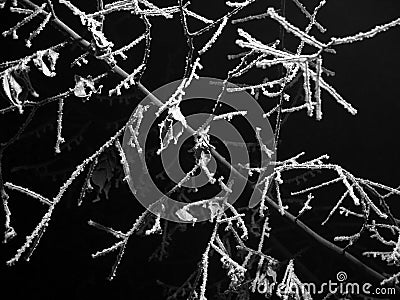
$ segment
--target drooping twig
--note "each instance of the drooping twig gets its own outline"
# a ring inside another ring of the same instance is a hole
[[[368,273],[381,280],[384,280],[383,276],[361,262],[349,253],[323,238],[308,227],[288,212],[284,211],[283,216],[296,224],[307,233],[317,240],[321,244],[342,255],[359,267]],[[52,23],[68,34],[73,39],[86,49],[90,47],[90,43],[82,38],[60,20],[52,20]],[[213,155],[225,165],[241,179],[245,179],[241,173],[239,172],[232,166],[213,148],[211,151]],[[149,97],[153,103],[159,106],[163,106],[163,103],[153,95],[139,82],[136,86]],[[62,188],[54,201],[58,202],[68,186],[77,175],[76,174],[70,178],[73,178],[67,182]],[[129,77],[127,73],[117,66],[111,66],[111,70],[125,78]],[[268,197],[265,199],[269,206],[279,211],[281,210],[281,207]],[[20,0],[20,2],[32,9],[37,9],[37,6],[28,0]],[[43,225],[47,225],[49,216],[52,214],[50,209],[39,226],[39,231]],[[194,35],[198,35],[215,26],[218,23],[213,23],[213,25],[205,28],[193,34]],[[189,126],[184,130],[188,130],[192,134],[196,132]],[[301,35],[301,37],[310,41],[310,40],[307,36]],[[121,249],[122,253],[125,245],[125,242]],[[319,44],[311,39],[311,41],[317,45]],[[257,189],[257,191],[262,192],[261,190]],[[19,251],[17,255],[21,252]],[[120,258],[118,260],[119,263]]]

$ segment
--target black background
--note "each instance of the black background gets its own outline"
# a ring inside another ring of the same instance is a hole
[[[115,279],[111,283],[106,280],[116,256],[115,252],[94,260],[89,255],[113,244],[115,240],[109,235],[87,225],[87,220],[91,219],[125,232],[143,210],[124,183],[116,188],[114,179],[110,179],[110,195],[92,193],[87,195],[81,208],[76,205],[83,179],[81,175],[58,205],[47,230],[29,263],[22,260],[10,268],[4,264],[24,242],[24,237],[31,232],[46,210],[38,201],[9,190],[9,206],[12,212],[12,224],[19,235],[1,248],[1,287],[16,299],[28,298],[57,299],[64,298],[163,299],[163,290],[156,280],[178,287],[195,270],[208,241],[211,224],[200,224],[175,233],[168,249],[169,257],[160,262],[148,259],[160,244],[161,236],[135,236],[131,238]],[[283,159],[303,151],[308,159],[327,153],[333,163],[337,163],[355,175],[392,186],[399,185],[398,129],[400,66],[400,28],[394,28],[372,39],[337,47],[335,55],[324,55],[324,66],[334,71],[337,75],[326,80],[359,111],[356,116],[349,115],[328,93],[323,92],[323,121],[316,121],[302,112],[290,115],[284,123],[281,134],[279,158]],[[126,91],[123,100],[107,97],[107,90],[114,87],[121,79],[111,74],[104,84],[103,96],[95,96],[86,103],[72,96],[65,101],[63,135],[67,141],[60,155],[53,154],[56,137],[57,104],[53,103],[40,110],[19,141],[5,152],[3,160],[3,180],[27,187],[50,198],[56,194],[75,166],[101,146],[128,118],[143,96],[133,89]],[[271,218],[272,238],[267,247],[276,258],[284,261],[300,251],[299,263],[307,267],[309,272],[300,268],[298,276],[305,281],[334,279],[338,271],[345,271],[352,281],[375,281],[344,260],[319,244],[274,213]],[[400,15],[400,1],[349,0],[329,1],[318,15],[318,21],[329,30],[323,35],[313,29],[312,33],[323,41],[328,41],[330,37],[350,35],[393,20]],[[143,85],[152,90],[172,81],[182,78],[187,48],[178,16],[170,20],[152,18],[152,42],[150,60],[142,80]],[[279,28],[273,21],[263,20],[235,25],[229,24],[222,37],[202,59],[203,70],[198,75],[223,78],[236,62],[227,60],[225,55],[238,53],[242,50],[233,43],[237,37],[236,28],[241,27],[262,41],[271,42],[278,38]],[[43,99],[74,86],[74,75],[101,74],[107,70],[105,66],[91,58],[87,66],[70,68],[70,63],[83,52],[76,46],[69,46],[62,50],[57,66],[57,76],[49,79],[36,71],[31,71],[31,81]],[[319,225],[343,191],[335,186],[316,194],[315,210],[304,217],[304,222],[331,241],[336,234],[352,234],[358,227],[354,219],[339,217],[323,228]],[[0,37],[1,61],[16,59],[63,41],[63,35],[49,25],[34,41],[31,49],[26,48],[23,41],[40,21],[36,20],[18,31],[21,40]],[[105,32],[118,49],[141,34],[144,25],[137,19],[124,12],[106,19]],[[213,20],[229,10],[222,1],[203,1],[193,1],[192,10]],[[12,136],[26,117],[27,112],[22,116],[15,112],[0,117],[1,142]],[[214,257],[210,262],[209,299],[218,299],[213,284],[227,277]],[[302,29],[308,22],[291,0],[287,1],[287,19]],[[130,73],[141,60],[144,48],[142,44],[129,52],[129,58],[120,65]],[[63,6],[56,4],[56,11],[66,23],[78,32],[84,34],[78,18],[72,16]],[[244,10],[239,16],[258,13],[269,6],[280,8],[280,1],[259,1],[251,8]],[[0,32],[7,30],[20,19],[19,15],[0,11]],[[104,158],[105,164],[120,178],[119,158],[110,150]],[[257,71],[236,83],[258,83],[264,74]],[[74,1],[82,11],[94,11],[96,5],[94,1]],[[350,250],[356,254],[373,247],[366,238]],[[361,258],[381,273],[394,271],[375,261]],[[293,50],[299,42],[289,34],[285,34],[285,48]],[[212,34],[208,33],[194,41],[199,50]],[[275,106],[275,102],[262,98],[266,108]],[[308,174],[306,186],[319,181]],[[171,1],[161,1],[160,6],[177,5]],[[306,1],[310,11],[318,1]],[[4,98],[0,103],[0,108],[6,107],[8,102]],[[288,187],[294,190],[301,188],[293,183]],[[294,203],[292,207],[295,213],[301,207]],[[199,24],[192,23],[193,28],[199,28]]]

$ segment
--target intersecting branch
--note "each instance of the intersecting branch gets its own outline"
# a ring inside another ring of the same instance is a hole
[[[381,281],[385,279],[384,276],[363,263],[344,249],[337,246],[324,238],[315,232],[296,217],[287,211],[286,210],[282,211],[281,206],[267,196],[264,197],[269,206],[278,211],[282,212],[284,217],[293,223],[321,244],[336,253],[344,257],[362,270]],[[90,51],[91,47],[91,43],[83,38],[54,15],[50,22],[59,29],[76,42],[83,48]],[[210,147],[212,155],[242,180],[249,180],[233,166],[221,155],[212,147]],[[135,82],[135,87],[145,94],[156,106],[161,107],[165,104],[153,95],[144,85],[139,82]],[[111,71],[119,75],[126,80],[130,75],[116,64],[111,64],[109,60],[96,57],[107,64]],[[17,1],[27,8],[37,11],[40,8],[29,0],[19,0]],[[123,238],[123,242],[120,246],[121,253],[125,247],[128,236],[124,235]],[[195,130],[189,126],[184,128],[191,134],[196,134]],[[42,17],[47,17],[49,13],[45,12],[44,10],[40,10],[39,13]],[[280,21],[281,21],[274,11],[270,10],[271,17],[276,17]],[[257,186],[255,189],[261,196],[263,192],[261,188]],[[198,35],[206,29],[204,29],[192,34],[193,36]],[[333,42],[334,44],[338,44],[342,41],[338,39]],[[369,35],[372,35],[376,32],[374,32]],[[293,29],[289,27],[288,29]]]

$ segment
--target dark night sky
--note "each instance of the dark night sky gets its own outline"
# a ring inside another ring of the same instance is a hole
[[[23,260],[12,267],[6,267],[5,263],[24,242],[24,236],[30,233],[46,210],[35,200],[9,191],[13,225],[18,233],[17,237],[1,247],[0,272],[4,274],[1,286],[16,299],[28,298],[57,299],[63,298],[162,299],[162,290],[156,279],[172,285],[182,284],[195,268],[205,248],[210,232],[210,224],[189,226],[185,232],[176,232],[171,243],[169,258],[161,262],[148,262],[148,258],[160,243],[160,236],[131,238],[115,280],[111,283],[106,280],[115,258],[115,253],[93,260],[89,255],[115,242],[109,235],[86,225],[89,218],[124,232],[143,209],[135,200],[125,183],[117,189],[113,180],[108,199],[103,193],[95,203],[96,193],[89,194],[81,208],[75,205],[84,176],[80,176],[57,209],[47,231],[29,263]],[[400,109],[399,87],[400,77],[400,28],[396,27],[372,39],[349,45],[337,46],[335,55],[325,53],[323,66],[334,71],[336,75],[325,79],[359,111],[356,116],[349,115],[328,93],[323,92],[323,121],[308,118],[304,112],[290,115],[282,128],[280,159],[305,151],[307,160],[328,153],[333,163],[338,163],[358,177],[367,178],[392,186],[399,185],[398,124]],[[129,116],[142,96],[131,89],[125,93],[133,96],[123,103],[98,96],[85,103],[76,98],[66,100],[63,132],[68,144],[59,156],[55,156],[57,106],[54,102],[47,108],[40,110],[19,141],[4,153],[3,172],[4,179],[52,197],[76,165],[97,149]],[[400,2],[396,0],[330,0],[318,15],[318,21],[328,29],[324,35],[311,31],[322,41],[353,34],[393,20],[400,16]],[[152,44],[150,60],[141,82],[151,91],[169,82],[182,78],[186,47],[179,18],[168,21],[152,18]],[[307,236],[273,214],[272,235],[294,253],[308,245],[312,248],[300,259],[321,280],[334,276],[338,270],[347,266],[350,274],[361,280],[365,278],[343,260],[317,244]],[[67,89],[74,85],[74,75],[100,74],[107,69],[92,58],[87,66],[70,69],[69,64],[83,52],[76,46],[69,46],[61,52],[56,78],[48,78],[33,70],[31,77],[32,83],[43,98]],[[225,33],[212,50],[202,58],[203,69],[198,75],[221,78],[235,65],[225,57],[241,51],[235,44],[237,25],[228,25]],[[19,58],[62,41],[62,34],[49,26],[34,40],[32,49],[24,48],[22,40],[0,37],[1,61]],[[143,29],[143,24],[124,13],[105,22],[105,31],[118,48],[139,35]],[[278,26],[271,19],[243,24],[243,28],[265,42],[271,42],[278,38]],[[228,10],[221,0],[194,1],[191,8],[210,19],[219,17]],[[26,116],[12,114],[0,117],[0,140],[4,141],[14,133]],[[303,29],[307,22],[291,0],[287,2],[287,18]],[[314,212],[305,222],[330,239],[343,229],[332,226],[325,231],[318,229],[318,212]],[[129,72],[141,61],[144,48],[142,44],[121,66]],[[16,23],[18,16],[0,10],[0,32],[7,30]],[[260,1],[239,16],[257,13],[269,6],[279,8],[280,1]],[[77,17],[69,17],[63,20],[78,32],[83,33]],[[82,10],[93,11],[95,5],[94,1],[74,1]],[[115,86],[121,79],[112,73],[105,85],[105,91]],[[213,267],[210,282],[221,280],[224,276],[219,267]],[[298,41],[286,33],[285,46],[293,51]],[[326,196],[339,197],[341,192],[321,193],[324,205],[333,205]],[[239,80],[235,83],[250,83],[261,78],[259,70],[245,82]],[[25,38],[33,28],[29,25],[19,31],[20,37]],[[119,161],[114,152],[107,153],[103,161]],[[195,46],[200,47],[210,38],[210,34],[195,41]],[[289,257],[274,248],[272,253],[283,260]],[[175,5],[175,1],[160,1],[160,6]],[[387,271],[384,266],[370,261],[379,271]],[[64,8],[57,4],[60,16],[68,15]],[[314,7],[319,1],[307,1],[307,8]],[[0,99],[0,109],[7,105],[6,100]],[[0,219],[4,225],[4,212]],[[361,247],[353,249],[357,254]]]

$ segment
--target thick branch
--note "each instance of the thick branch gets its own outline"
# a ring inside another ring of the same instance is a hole
[[[316,233],[310,228],[287,211],[284,211],[283,216],[295,224],[321,244],[330,249],[338,254],[343,256],[363,271],[381,281],[387,278],[362,262],[345,250],[337,246]],[[74,31],[63,22],[57,18],[52,20],[52,24],[69,36],[73,40],[80,44],[86,50],[90,49],[90,43]],[[211,148],[211,151],[215,158],[227,167],[242,180],[249,180],[237,170],[218,153],[215,149]],[[144,86],[140,82],[135,86],[146,95],[156,105],[160,107],[164,104],[157,98]],[[124,78],[126,78],[130,75],[117,65],[111,65],[108,63],[112,71]],[[34,10],[38,9],[38,6],[28,0],[17,0],[23,5]],[[266,200],[271,207],[280,212],[280,206],[267,196]],[[188,125],[185,129],[191,134],[195,134],[195,130]],[[254,189],[259,192],[261,198],[262,190],[258,187]],[[206,29],[203,29],[193,34],[194,36],[199,34]],[[42,11],[41,15],[46,16],[46,12]],[[400,292],[400,288],[395,288]],[[233,11],[236,12],[237,8]],[[107,63],[104,59],[103,61]]]

